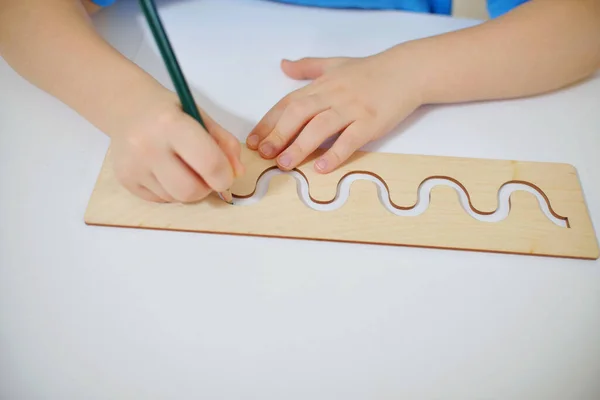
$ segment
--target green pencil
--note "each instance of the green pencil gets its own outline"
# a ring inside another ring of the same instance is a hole
[[[194,99],[178,62],[175,54],[159,16],[154,0],[140,0],[140,4],[147,21],[157,44],[181,103],[184,111],[199,122],[204,129],[208,132],[206,126],[201,117]],[[219,193],[219,196],[228,203],[233,204],[233,200],[230,191]]]

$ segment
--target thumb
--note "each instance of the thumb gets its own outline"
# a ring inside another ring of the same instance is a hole
[[[311,79],[316,79],[329,70],[347,61],[347,57],[319,58],[309,57],[294,61],[286,59],[282,60],[281,67],[284,73],[291,78],[296,80]]]
[[[201,111],[202,115],[207,127],[207,129],[212,137],[227,157],[234,171],[234,176],[239,177],[243,175],[245,171],[244,165],[241,161],[241,145],[238,139]]]

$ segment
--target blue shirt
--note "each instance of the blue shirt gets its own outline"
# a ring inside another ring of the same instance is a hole
[[[401,10],[415,12],[419,12],[450,15],[452,8],[452,0],[272,0],[278,2],[299,5],[332,8],[343,8],[387,10]],[[487,6],[490,17],[495,18],[509,11],[523,3],[530,0],[487,0]],[[91,0],[95,3],[101,6],[108,6],[117,0]]]

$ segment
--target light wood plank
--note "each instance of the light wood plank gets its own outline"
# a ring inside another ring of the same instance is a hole
[[[522,182],[538,188],[548,200],[555,215],[567,218],[569,227],[559,227],[543,214],[534,195],[523,191],[513,192],[510,198],[511,209],[508,218],[498,222],[479,222],[462,209],[456,190],[440,186],[432,188],[430,207],[420,216],[398,216],[391,213],[378,201],[376,184],[368,181],[357,181],[352,184],[349,199],[341,208],[331,211],[316,211],[305,205],[297,195],[296,180],[287,174],[271,178],[267,195],[257,203],[249,206],[233,206],[226,204],[215,195],[195,204],[158,204],[145,201],[130,194],[117,181],[112,170],[109,149],[85,214],[85,222],[90,225],[131,227],[334,241],[481,251],[590,259],[599,258],[599,247],[575,168],[567,164],[460,158],[382,153],[359,152],[335,172],[325,175],[317,173],[311,163],[324,150],[319,150],[297,169],[307,178],[311,197],[320,202],[333,201],[341,177],[356,171],[367,172],[381,178],[389,188],[391,201],[399,207],[410,208],[416,204],[419,185],[429,177],[446,177],[458,182],[467,191],[473,209],[482,213],[493,213],[498,206],[498,191],[506,182]],[[243,146],[242,157],[248,172],[236,181],[232,189],[234,195],[240,197],[249,196],[254,192],[258,178],[266,170],[275,166],[274,161],[264,159]]]

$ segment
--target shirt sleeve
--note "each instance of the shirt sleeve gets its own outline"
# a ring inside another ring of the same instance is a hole
[[[97,5],[102,7],[106,7],[111,5],[117,1],[115,0],[91,0],[91,2]]]
[[[528,2],[530,0],[487,0],[487,5],[490,18],[496,18],[508,12],[524,3]]]

